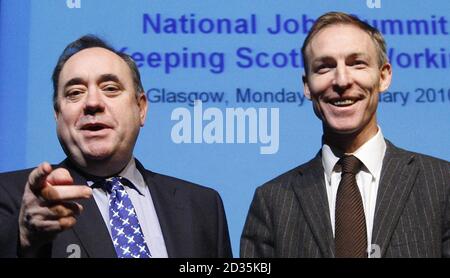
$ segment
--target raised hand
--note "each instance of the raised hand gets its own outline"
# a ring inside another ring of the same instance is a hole
[[[22,256],[33,256],[38,249],[46,243],[53,239],[58,233],[74,226],[76,222],[76,216],[80,214],[83,209],[81,205],[74,201],[78,199],[86,199],[92,197],[92,191],[88,186],[82,185],[73,185],[73,180],[68,171],[64,168],[60,168],[53,170],[49,163],[45,162],[34,169],[30,174],[24,191],[19,218],[20,241]]]

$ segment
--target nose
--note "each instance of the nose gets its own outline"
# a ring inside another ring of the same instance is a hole
[[[350,87],[352,83],[352,79],[350,74],[346,66],[341,64],[337,65],[333,82],[334,89],[338,92],[342,92],[349,88]]]
[[[85,114],[93,114],[104,111],[105,107],[101,92],[96,88],[89,88],[85,101],[84,108]]]

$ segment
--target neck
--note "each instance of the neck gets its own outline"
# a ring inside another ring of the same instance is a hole
[[[340,150],[345,153],[353,153],[374,136],[375,136],[378,131],[378,127],[375,123],[375,125],[360,130],[355,132],[346,134],[333,132],[326,128],[324,128],[324,143]]]
[[[75,161],[72,161],[81,171],[89,175],[99,177],[108,177],[116,175],[122,171],[130,161],[131,157],[126,158],[128,159],[114,160],[110,159],[98,160],[87,160],[81,165]]]

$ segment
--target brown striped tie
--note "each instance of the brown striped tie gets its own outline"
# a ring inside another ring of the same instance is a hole
[[[355,175],[359,172],[362,163],[354,156],[345,156],[339,160],[342,167],[341,180],[339,184],[336,199],[335,222],[335,235],[336,257],[359,258],[367,257],[367,236],[364,209],[361,196],[357,184]]]

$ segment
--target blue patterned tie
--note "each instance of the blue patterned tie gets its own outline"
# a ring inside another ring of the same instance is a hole
[[[119,258],[149,258],[151,255],[144,238],[135,210],[127,193],[125,190],[123,183],[125,179],[121,177],[112,177],[105,180],[106,189],[110,192],[109,201],[109,212],[111,232],[114,247]]]

